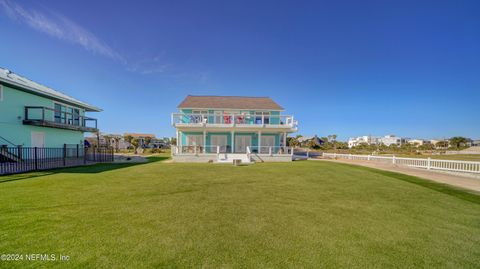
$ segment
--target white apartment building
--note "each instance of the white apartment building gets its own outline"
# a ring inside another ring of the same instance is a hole
[[[400,146],[406,143],[407,139],[406,138],[398,137],[394,135],[387,135],[379,139],[379,143],[381,143],[387,146],[394,144],[398,146]]]
[[[348,147],[351,148],[359,145],[363,143],[365,143],[369,145],[376,144],[378,143],[379,138],[377,137],[372,136],[368,135],[369,136],[362,136],[351,138],[348,141]]]
[[[387,135],[383,137],[377,137],[369,135],[365,136],[362,136],[350,138],[348,141],[348,147],[351,148],[359,145],[363,143],[365,143],[369,145],[382,144],[389,146],[393,144],[400,146],[403,144],[407,143],[407,139],[406,138],[398,137],[394,135]]]
[[[415,146],[421,146],[426,144],[430,144],[430,141],[422,139],[411,139],[407,141],[409,142],[408,143]]]

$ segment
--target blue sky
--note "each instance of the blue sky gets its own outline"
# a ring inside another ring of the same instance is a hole
[[[0,66],[104,109],[101,113],[90,115],[98,118],[102,131],[114,133],[133,132],[154,133],[158,136],[174,136],[174,130],[170,125],[170,115],[187,94],[269,96],[286,108],[286,114],[293,114],[299,121],[301,134],[338,135],[341,139],[364,134],[383,135],[392,133],[406,137],[439,138],[457,135],[480,138],[480,18],[480,1],[123,1],[18,1],[0,0]]]

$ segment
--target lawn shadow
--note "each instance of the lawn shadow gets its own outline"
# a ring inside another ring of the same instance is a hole
[[[55,173],[56,172],[52,171],[48,170],[49,171],[43,171],[29,172],[17,174],[12,174],[1,176],[0,177],[0,184],[3,183],[20,180],[29,179],[51,175]]]
[[[100,163],[88,165],[79,166],[71,167],[65,167],[46,170],[40,171],[35,171],[23,173],[0,176],[0,184],[9,182],[14,181],[30,179],[51,175],[59,173],[99,173],[121,169],[129,167],[143,165],[163,161],[170,158],[166,156],[151,156],[146,158],[148,162],[124,163]]]
[[[155,162],[163,161],[169,159],[169,157],[163,156],[152,156],[146,158],[148,162],[143,162],[121,163],[99,163],[91,165],[74,167],[70,168],[62,168],[56,169],[56,172],[61,173],[100,173],[114,170],[143,165]]]

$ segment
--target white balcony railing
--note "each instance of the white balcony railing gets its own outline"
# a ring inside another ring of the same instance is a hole
[[[294,120],[293,116],[287,115],[267,115],[241,114],[233,114],[229,113],[219,114],[200,114],[178,113],[172,113],[171,121],[173,126],[184,125],[188,126],[189,125],[195,126],[202,125],[212,125],[247,126],[258,126],[281,127],[297,128],[298,122]]]
[[[214,154],[231,153],[231,146],[208,145],[204,146],[194,145],[189,146],[172,146],[172,155],[193,155]],[[293,155],[293,148],[284,146],[248,146],[242,150],[236,150],[232,153],[241,154],[255,154],[275,156],[282,155]]]

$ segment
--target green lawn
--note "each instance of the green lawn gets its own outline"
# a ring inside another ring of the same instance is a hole
[[[69,255],[70,261],[0,261],[0,267],[17,268],[61,267],[67,268],[340,268],[480,268],[480,196],[409,176],[367,168],[336,163],[316,161],[259,164],[236,167],[229,165],[203,164],[179,164],[156,161],[138,165],[101,165],[11,176],[0,177],[0,253],[40,253]]]

